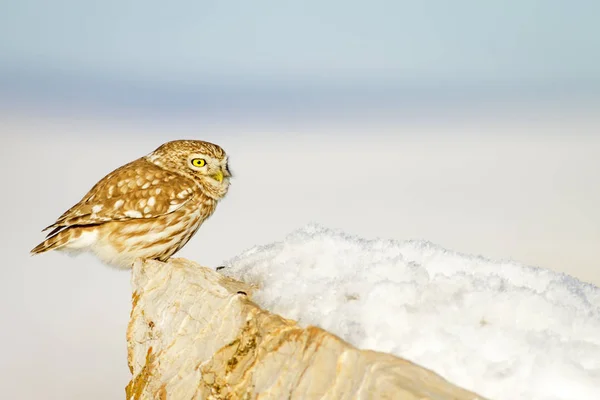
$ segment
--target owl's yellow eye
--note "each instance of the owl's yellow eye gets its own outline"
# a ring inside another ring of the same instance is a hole
[[[192,159],[191,162],[194,167],[202,167],[206,165],[206,161],[204,159],[198,158],[194,158],[196,159]]]

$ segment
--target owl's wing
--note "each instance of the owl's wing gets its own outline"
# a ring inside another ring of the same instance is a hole
[[[72,226],[96,225],[104,222],[151,218],[171,213],[179,209],[193,197],[193,185],[195,184],[192,180],[163,169],[141,158],[110,173],[93,187],[80,202],[67,211],[53,224],[43,230],[53,229],[47,236],[51,236],[63,229]]]

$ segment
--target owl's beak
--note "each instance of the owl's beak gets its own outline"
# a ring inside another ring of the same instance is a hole
[[[214,180],[216,180],[221,183],[223,182],[224,176],[223,171],[219,169],[216,173],[211,176]]]

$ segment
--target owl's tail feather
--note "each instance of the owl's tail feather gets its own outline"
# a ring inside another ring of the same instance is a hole
[[[38,254],[55,249],[59,249],[68,243],[71,236],[68,231],[62,231],[50,237],[35,247],[29,252],[32,254]]]

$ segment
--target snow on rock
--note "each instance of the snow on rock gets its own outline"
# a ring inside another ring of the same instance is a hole
[[[563,274],[510,262],[499,262],[453,252],[424,241],[367,240],[314,225],[310,225],[287,236],[283,241],[250,249],[227,263],[223,273],[259,287],[253,298],[260,306],[305,325],[315,325],[334,333],[357,347],[392,353],[433,370],[453,383],[492,399],[556,400],[561,399],[598,399],[600,395],[600,289]]]

